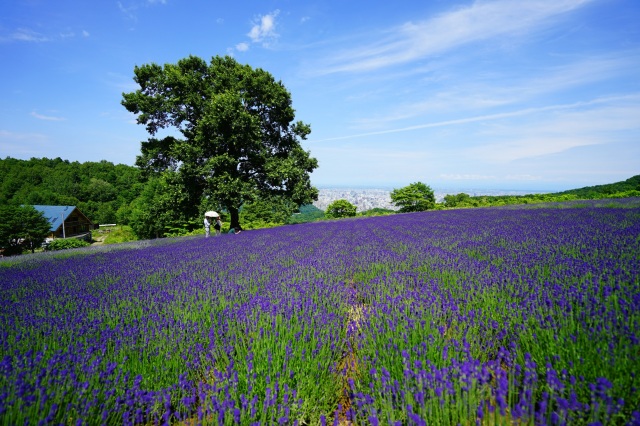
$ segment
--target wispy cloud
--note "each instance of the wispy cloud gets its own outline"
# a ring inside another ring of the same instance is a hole
[[[136,11],[138,9],[138,5],[134,4],[130,4],[127,6],[124,5],[119,1],[118,0],[117,5],[120,11],[124,14],[126,18],[130,20],[135,21],[137,20]]]
[[[526,74],[515,70],[469,81],[467,76],[449,76],[450,84],[417,102],[394,103],[389,110],[382,111],[374,116],[358,120],[357,128],[379,129],[390,123],[434,113],[484,110],[511,105],[519,104],[536,99],[540,99],[545,95],[558,93],[578,87],[585,86],[627,74],[634,75],[640,65],[640,51],[625,51],[614,54],[574,59],[565,64],[543,66]]]
[[[278,37],[276,30],[276,19],[280,12],[278,9],[268,14],[257,17],[253,26],[247,35],[253,43],[261,43],[268,46],[270,43]]]
[[[66,120],[65,118],[53,116],[42,115],[32,111],[30,115],[40,120],[51,121],[62,121]]]
[[[529,115],[537,113],[574,109],[618,101],[630,100],[637,104],[640,100],[640,94],[624,95],[593,99],[589,101],[583,101],[566,104],[559,104],[527,108],[491,114],[466,117],[422,124],[391,129],[327,138],[319,140],[315,140],[312,142],[320,142],[350,139],[378,135],[406,132],[423,129],[442,127],[465,124],[477,122],[484,122]]]
[[[70,28],[52,35],[46,35],[27,28],[20,28],[7,35],[0,35],[0,42],[21,42],[36,43],[53,42],[61,40],[71,39],[75,38],[78,34]],[[89,33],[84,29],[81,33],[82,37],[89,37]]]
[[[50,38],[40,33],[24,28],[20,28],[11,34],[9,38],[16,41],[33,42],[47,42],[51,40]]]
[[[124,14],[126,18],[133,21],[137,21],[137,12],[140,8],[153,6],[157,4],[161,4],[163,5],[167,3],[167,0],[139,0],[135,1],[129,1],[126,5],[119,1],[116,3],[120,11]]]
[[[479,41],[500,37],[525,35],[547,25],[550,19],[579,8],[594,0],[543,0],[533,1],[511,0],[495,0],[493,1],[477,1],[468,7],[460,8],[425,21],[415,23],[411,22],[384,32],[380,35],[380,40],[365,46],[360,46],[344,51],[340,54],[328,59],[329,65],[318,72],[324,74],[339,72],[361,72],[413,61]]]
[[[625,96],[602,104],[592,104],[593,108],[578,108],[570,110],[562,110],[558,113],[525,122],[505,123],[500,127],[477,136],[496,141],[465,150],[467,157],[492,163],[505,163],[530,158],[541,157],[564,152],[575,148],[613,143],[622,135],[640,130],[640,95]]]

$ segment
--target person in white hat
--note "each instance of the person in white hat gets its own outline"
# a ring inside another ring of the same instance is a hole
[[[207,239],[210,235],[210,228],[211,224],[210,219],[208,216],[205,216],[204,221],[205,236]]]

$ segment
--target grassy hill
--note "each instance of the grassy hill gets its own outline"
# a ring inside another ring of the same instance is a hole
[[[594,198],[601,198],[600,195],[610,195],[632,191],[640,191],[640,175],[636,175],[624,181],[608,184],[585,187],[556,193],[556,194],[561,195],[570,194],[575,195],[581,198],[591,199]]]
[[[581,188],[554,193],[540,194],[529,194],[520,196],[514,195],[490,196],[483,195],[477,196],[473,196],[463,193],[445,196],[443,203],[443,207],[448,208],[457,208],[480,207],[550,202],[557,202],[577,200],[587,200],[613,198],[619,198],[640,197],[640,174],[623,181],[609,184]]]

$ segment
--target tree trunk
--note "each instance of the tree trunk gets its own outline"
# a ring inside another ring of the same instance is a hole
[[[230,228],[240,227],[239,218],[239,209],[237,208],[229,208],[230,218]]]

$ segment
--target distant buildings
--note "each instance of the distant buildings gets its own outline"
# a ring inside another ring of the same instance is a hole
[[[394,210],[399,210],[396,206],[391,203],[390,194],[392,190],[378,189],[338,188],[319,189],[318,200],[313,203],[314,206],[324,211],[331,202],[340,199],[345,199],[357,207],[357,212],[363,212],[375,208],[382,208]],[[465,193],[471,196],[488,195],[522,195],[539,192],[540,191],[492,190],[464,189],[454,189],[450,190],[434,190],[434,194],[437,202],[442,202],[445,196],[449,194],[454,194]]]
[[[399,209],[391,203],[389,190],[377,189],[320,189],[318,199],[313,205],[321,210],[325,210],[331,202],[340,199],[345,199],[357,207],[357,212],[361,212],[375,208],[383,208],[395,210]]]

